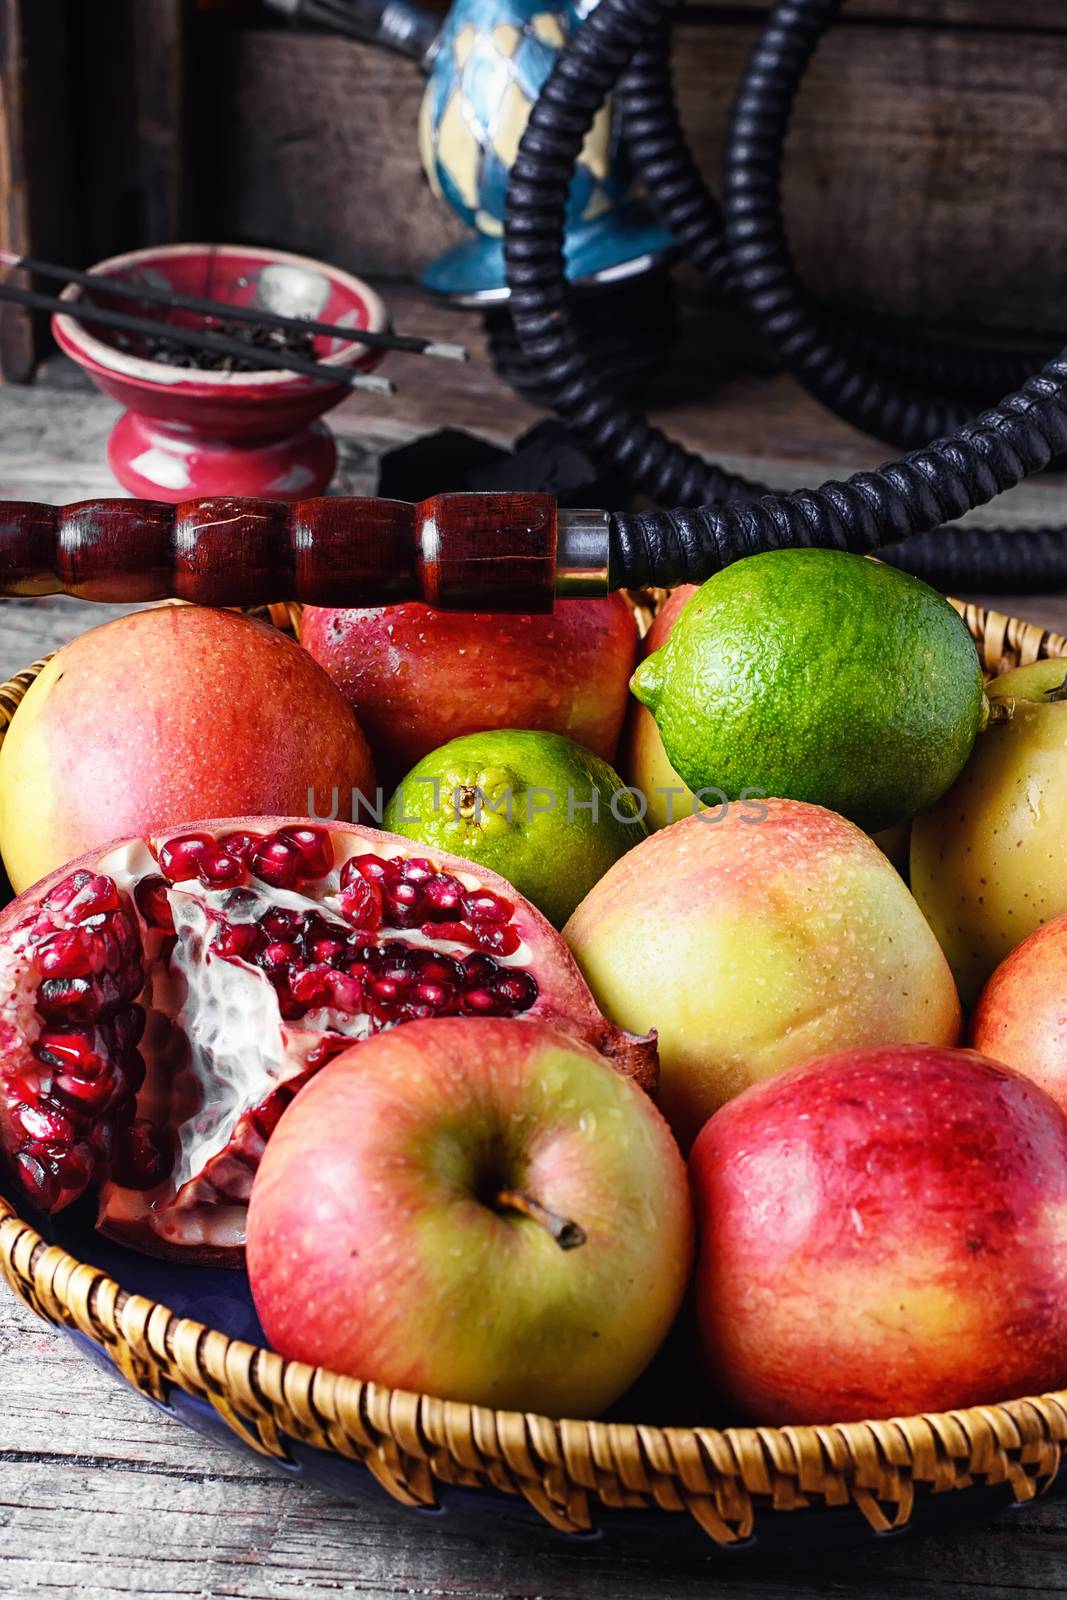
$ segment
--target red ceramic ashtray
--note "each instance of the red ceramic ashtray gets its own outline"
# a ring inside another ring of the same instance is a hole
[[[61,348],[89,373],[98,387],[125,407],[110,436],[107,459],[118,481],[135,496],[176,502],[201,495],[232,494],[296,501],[325,491],[336,466],[336,447],[322,416],[351,391],[345,383],[330,384],[284,370],[218,371],[172,365],[144,354],[136,337],[56,314],[52,329]],[[359,329],[385,330],[390,323],[384,301],[362,280],[314,260],[266,248],[189,244],[154,247],[111,258],[92,267],[92,273],[223,302]],[[381,351],[323,336],[315,338],[313,359],[333,367],[368,370],[380,363]],[[205,326],[202,316],[99,295],[99,303],[159,321],[163,337],[168,325]],[[78,300],[84,291],[73,285],[63,292],[66,299]]]

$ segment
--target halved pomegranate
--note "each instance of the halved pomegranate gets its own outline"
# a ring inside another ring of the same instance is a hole
[[[436,1015],[517,1016],[555,1020],[598,1048],[648,1088],[656,1081],[655,1043],[622,1033],[601,1017],[567,949],[546,920],[501,878],[475,865],[369,828],[264,818],[198,824],[155,838],[126,840],[41,882],[0,913],[0,1146],[33,1204],[54,1212],[100,1184],[99,1227],[148,1253],[203,1260],[239,1260],[252,1178],[268,1137],[295,1092],[333,1054],[387,1027]]]

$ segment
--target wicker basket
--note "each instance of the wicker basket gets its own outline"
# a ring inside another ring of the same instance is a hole
[[[172,1385],[209,1404],[241,1441],[266,1455],[287,1460],[287,1441],[296,1441],[364,1464],[392,1496],[407,1506],[433,1507],[439,1485],[467,1486],[523,1496],[556,1530],[587,1532],[601,1507],[688,1514],[721,1546],[745,1541],[780,1513],[854,1504],[876,1532],[903,1528],[913,1515],[917,1494],[1004,1485],[1018,1501],[1032,1499],[1056,1478],[1067,1446],[1067,1391],[965,1410],[862,1423],[780,1428],[694,1428],[572,1421],[498,1411],[387,1389],[296,1363],[172,1313],[164,1304],[125,1292],[115,1280],[46,1241],[0,1199],[0,1269],[16,1294],[40,1316],[79,1332],[102,1349],[131,1384],[155,1400],[164,1400]],[[959,605],[990,675],[1044,656],[1067,656],[1067,639],[995,612]],[[0,737],[41,666],[39,662],[0,688]],[[298,615],[277,609],[274,621],[298,624]]]

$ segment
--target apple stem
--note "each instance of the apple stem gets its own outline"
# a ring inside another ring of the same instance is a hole
[[[571,1250],[585,1243],[587,1236],[579,1224],[550,1210],[524,1191],[512,1188],[502,1188],[495,1194],[494,1203],[497,1208],[503,1210],[514,1210],[536,1222],[547,1230],[562,1250]]]

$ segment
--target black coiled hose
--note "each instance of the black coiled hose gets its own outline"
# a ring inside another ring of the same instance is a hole
[[[562,249],[565,204],[576,156],[597,109],[620,79],[629,137],[654,198],[715,282],[738,282],[737,253],[748,290],[765,289],[767,325],[780,316],[798,368],[861,411],[870,368],[851,369],[844,351],[826,352],[818,321],[813,336],[779,222],[768,225],[760,202],[777,200],[782,141],[795,88],[818,34],[836,14],[840,0],[791,0],[776,7],[746,76],[734,127],[734,144],[753,134],[739,167],[744,179],[731,197],[730,249],[725,251],[720,215],[676,130],[664,35],[676,0],[602,0],[561,53],[531,116],[510,178],[505,239],[512,314],[522,347],[558,410],[591,449],[652,499],[691,507],[712,500],[722,505],[615,517],[613,559],[618,580],[633,585],[695,581],[755,550],[810,543],[868,552],[952,520],[1042,468],[1067,445],[1067,364],[1058,359],[972,425],[951,412],[952,436],[916,451],[901,463],[811,492],[774,496],[703,461],[618,404],[583,360],[568,308]],[[982,530],[956,530],[889,557],[945,586],[1039,588],[1067,584],[1067,542],[1049,530]],[[877,397],[905,427],[928,439],[941,414],[914,404],[887,376],[877,379]],[[746,92],[765,75],[767,38],[774,62],[786,61],[769,109]]]

